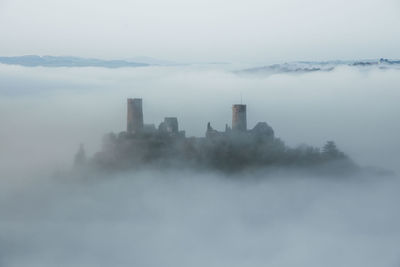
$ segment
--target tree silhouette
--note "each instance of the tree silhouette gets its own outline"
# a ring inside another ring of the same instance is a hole
[[[344,153],[339,150],[336,145],[334,141],[328,141],[324,146],[322,150],[323,154],[329,158],[340,158],[344,157]]]

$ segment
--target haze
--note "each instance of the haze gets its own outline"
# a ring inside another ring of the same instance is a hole
[[[102,58],[129,58],[139,56],[148,56],[180,62],[241,62],[255,64],[299,60],[357,59],[368,58],[396,58],[400,40],[400,3],[396,0],[332,0],[318,1],[314,0],[224,1],[171,0],[167,1],[156,0],[136,1],[118,0],[114,1],[94,0],[79,1],[75,0],[39,0],[35,1],[19,0],[1,0],[0,5],[0,49],[2,56],[11,56],[28,54],[53,55],[67,55]]]
[[[398,70],[365,70],[343,67],[332,72],[297,75],[280,74],[259,78],[238,76],[224,69],[188,67],[155,67],[118,69],[86,68],[31,68],[1,65],[0,72],[2,87],[0,102],[2,127],[0,132],[1,196],[0,246],[2,263],[6,266],[127,266],[131,265],[158,266],[241,266],[246,263],[255,266],[275,265],[324,266],[350,265],[355,266],[375,266],[379,263],[389,266],[397,266],[399,259],[398,242],[399,238],[398,177],[346,177],[342,179],[309,176],[299,173],[266,173],[262,171],[227,177],[217,173],[197,173],[185,171],[148,171],[84,177],[69,172],[80,142],[85,143],[89,156],[98,151],[103,133],[125,130],[126,97],[143,97],[145,122],[159,123],[165,116],[178,116],[181,129],[187,130],[188,135],[203,136],[208,121],[221,130],[230,120],[230,105],[239,101],[241,93],[248,106],[249,127],[264,119],[274,128],[277,135],[291,145],[303,143],[320,146],[327,140],[335,140],[339,146],[361,165],[372,165],[398,171],[400,129],[397,122],[399,92],[397,87],[399,80]]]

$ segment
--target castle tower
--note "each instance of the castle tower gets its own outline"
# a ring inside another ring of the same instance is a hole
[[[127,101],[127,132],[133,134],[131,133],[136,133],[141,131],[142,130],[144,125],[143,120],[142,99],[136,98],[132,99],[130,97]]]
[[[246,105],[238,104],[236,104],[232,106],[232,130],[235,131],[246,131],[247,129],[246,109]]]
[[[167,132],[176,133],[178,133],[179,130],[178,125],[178,121],[176,117],[166,117],[164,120],[164,124],[165,122]]]

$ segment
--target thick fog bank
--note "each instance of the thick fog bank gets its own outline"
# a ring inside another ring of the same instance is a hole
[[[248,127],[252,128],[259,121],[265,121],[274,128],[275,134],[289,145],[294,146],[304,143],[320,147],[328,140],[335,140],[340,149],[362,165],[376,165],[389,169],[398,170],[400,128],[398,122],[400,92],[398,86],[400,79],[399,70],[375,70],[363,71],[344,67],[328,73],[312,73],[301,75],[279,74],[264,78],[239,77],[222,69],[203,67],[154,67],[133,69],[125,68],[114,70],[98,68],[28,68],[0,65],[0,147],[0,167],[8,173],[68,168],[80,142],[84,143],[88,156],[99,150],[104,133],[124,131],[126,127],[126,97],[143,97],[144,123],[159,123],[167,116],[178,116],[179,128],[186,131],[187,136],[204,136],[208,121],[216,130],[223,130],[226,123],[231,124],[231,105],[242,101],[247,104]]]
[[[99,150],[104,133],[125,131],[126,97],[143,97],[145,123],[158,123],[168,116],[178,116],[180,129],[187,130],[187,135],[203,136],[208,122],[220,130],[231,120],[231,105],[240,102],[241,93],[248,108],[248,125],[251,129],[258,121],[265,121],[273,127],[276,136],[293,146],[303,143],[320,147],[328,140],[335,140],[340,149],[361,165],[373,165],[398,171],[400,127],[398,123],[400,74],[397,70],[361,72],[344,67],[328,73],[314,73],[294,76],[281,74],[257,79],[240,77],[220,69],[198,68],[167,68],[157,67],[111,70],[92,68],[53,69],[0,66],[0,266],[281,266],[398,266],[400,261],[398,244],[400,239],[399,177],[352,176],[339,179],[305,175],[299,172],[281,171],[267,174],[262,171],[241,173],[230,177],[217,173],[182,170],[142,171],[121,174],[79,175],[70,172],[74,155],[82,141],[89,156]]]
[[[215,173],[194,173],[187,171],[143,171],[96,177],[79,177],[65,176],[49,178],[38,177],[33,181],[22,184],[1,182],[0,191],[0,265],[5,266],[251,266],[396,266],[400,263],[398,243],[400,239],[399,186],[398,178],[353,177],[353,179],[323,179],[282,172],[265,174],[261,172],[246,173],[234,179]]]

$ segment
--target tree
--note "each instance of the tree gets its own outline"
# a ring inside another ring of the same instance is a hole
[[[344,155],[343,153],[339,151],[334,141],[328,141],[324,146],[322,150],[324,155],[330,158],[336,158],[343,157]]]

